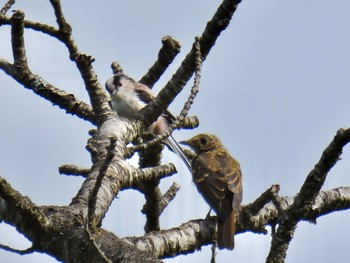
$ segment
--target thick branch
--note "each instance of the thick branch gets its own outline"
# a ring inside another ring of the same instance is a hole
[[[157,232],[153,232],[141,237],[127,237],[122,239],[133,244],[140,250],[149,252],[156,257],[165,258],[174,255],[192,253],[204,246],[212,243],[215,229],[215,217],[203,220],[192,220],[176,228]],[[342,187],[331,190],[322,192],[318,195],[314,204],[308,208],[308,211],[299,219],[309,221],[329,213],[343,210],[350,209],[350,187]],[[279,210],[272,201],[262,207],[256,215],[247,217],[241,215],[249,215],[253,214],[252,205],[243,206],[242,210],[237,219],[237,229],[236,234],[243,233],[248,231],[260,234],[266,234],[265,226],[270,225],[274,225],[280,215]],[[287,209],[293,205],[294,197],[281,198],[281,205]]]
[[[93,165],[89,174],[75,198],[72,201],[71,206],[77,208],[81,217],[86,221],[88,202],[91,192],[95,185],[101,170],[104,165],[111,139],[116,139],[113,157],[109,164],[103,177],[100,186],[96,199],[95,211],[93,216],[95,222],[99,222],[104,216],[115,197],[121,189],[132,186],[144,180],[154,180],[167,174],[173,173],[176,171],[173,165],[162,166],[152,169],[150,168],[141,170],[137,169],[125,161],[123,157],[126,143],[130,141],[139,131],[137,125],[125,119],[121,120],[116,116],[104,122],[89,141],[88,148],[92,156]]]
[[[296,198],[296,205],[302,206],[302,203],[308,202],[312,202],[319,192],[323,185],[326,179],[327,174],[336,163],[339,159],[342,153],[343,148],[350,140],[350,128],[348,129],[342,129],[338,130],[333,140],[329,145],[324,151],[319,161],[312,170],[307,177]]]
[[[172,78],[159,93],[156,98],[139,112],[139,117],[144,121],[146,126],[148,126],[156,120],[158,116],[160,116],[163,110],[167,108],[174,99],[181,91],[193,74],[196,68],[195,61],[195,44],[192,49],[188,54]],[[222,31],[226,29],[241,0],[224,0],[213,17],[211,21],[209,21],[200,39],[199,44],[201,48],[202,59],[204,61],[212,47],[214,46],[215,42]]]
[[[171,257],[173,255],[184,254],[191,253],[203,246],[211,243],[213,234],[215,229],[215,218],[204,220],[192,220],[178,227],[172,229],[161,231],[155,231],[138,238],[134,237],[128,237],[121,239],[135,245],[139,250],[151,253],[154,257],[161,258]]]
[[[154,87],[153,86],[159,79],[163,74],[168,67],[173,61],[176,56],[180,51],[181,46],[179,42],[174,39],[170,36],[165,36],[162,40],[163,47],[160,50],[158,54],[158,59],[145,75],[146,76],[143,76],[139,82],[144,84],[148,86],[150,88]]]
[[[23,196],[18,192],[14,190],[6,180],[0,177],[0,221],[5,221],[16,227],[18,231],[26,235],[30,240],[34,240],[39,239],[38,232],[44,231],[47,221],[45,216],[36,205],[31,202],[29,198]]]
[[[335,136],[333,140],[325,150],[322,155],[319,161],[311,172],[310,172],[296,197],[293,205],[287,209],[279,219],[278,224],[279,225],[276,233],[273,237],[269,254],[266,261],[269,262],[284,262],[286,257],[287,250],[296,228],[297,224],[305,214],[308,208],[318,194],[325,181],[327,175],[331,168],[333,167],[340,157],[343,148],[350,140],[350,129],[340,129]]]
[[[104,216],[116,194],[120,191],[122,183],[127,181],[135,173],[134,168],[122,159],[123,153],[126,143],[131,140],[130,135],[131,137],[136,136],[137,126],[126,120],[122,121],[116,117],[113,118],[107,119],[98,129],[88,143],[87,147],[91,154],[93,165],[87,178],[84,182],[76,197],[72,201],[71,206],[75,206],[79,207],[81,216],[86,219],[87,213],[87,207],[92,189],[93,189],[100,171],[104,165],[111,139],[112,140],[116,140],[115,146],[116,145],[113,157],[102,180],[100,188],[96,197],[96,203],[94,217],[98,223]]]
[[[156,177],[156,179],[144,182],[140,184],[138,189],[144,194],[146,201],[143,207],[142,211],[146,216],[146,222],[144,228],[145,232],[147,233],[152,231],[156,231],[160,229],[159,218],[160,214],[159,203],[161,201],[162,195],[161,191],[159,187],[160,179]],[[159,166],[161,163],[162,149],[163,151],[164,146],[159,143],[153,145],[149,147],[143,151],[139,152],[139,168],[155,167]]]

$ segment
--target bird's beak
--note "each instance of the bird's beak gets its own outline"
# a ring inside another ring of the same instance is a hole
[[[179,143],[184,145],[191,146],[190,142],[186,140],[182,141],[179,142]]]
[[[114,95],[116,93],[116,89],[113,87],[107,86],[106,84],[106,89],[110,95]]]

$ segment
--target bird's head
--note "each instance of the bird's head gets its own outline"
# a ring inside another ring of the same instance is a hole
[[[106,89],[111,96],[112,96],[117,93],[120,89],[132,90],[136,88],[135,87],[136,82],[131,78],[122,73],[119,73],[114,75],[107,80],[105,84]]]
[[[221,141],[215,135],[209,134],[199,134],[186,141],[181,141],[180,143],[188,146],[194,150],[196,154],[213,150],[221,146]]]

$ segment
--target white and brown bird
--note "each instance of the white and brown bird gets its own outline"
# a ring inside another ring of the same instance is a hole
[[[242,175],[240,165],[229,153],[216,136],[208,134],[199,134],[188,140],[179,143],[187,145],[193,149],[196,155],[191,162],[193,180],[199,192],[212,209],[216,212],[218,229],[217,234],[217,244],[220,249],[225,248],[231,250],[234,248],[234,238],[236,226],[235,215],[239,209],[242,199],[243,190],[242,187]]]
[[[154,95],[149,87],[143,84],[137,82],[123,73],[118,73],[109,78],[106,82],[105,86],[111,97],[111,102],[112,108],[116,111],[118,115],[128,118],[132,118],[138,111],[145,107],[148,103],[154,99]],[[165,114],[161,116],[147,128],[154,135],[159,135],[168,130],[169,128],[169,124],[168,120],[173,120],[174,116],[169,112],[165,110]],[[163,141],[170,148],[181,158],[190,171],[191,169],[191,165],[189,160],[176,140],[171,135]]]

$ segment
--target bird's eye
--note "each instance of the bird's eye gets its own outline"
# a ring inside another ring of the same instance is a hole
[[[121,87],[122,86],[122,82],[120,80],[117,84],[118,87]]]
[[[206,145],[208,141],[207,138],[204,137],[200,139],[200,143],[203,145]]]

